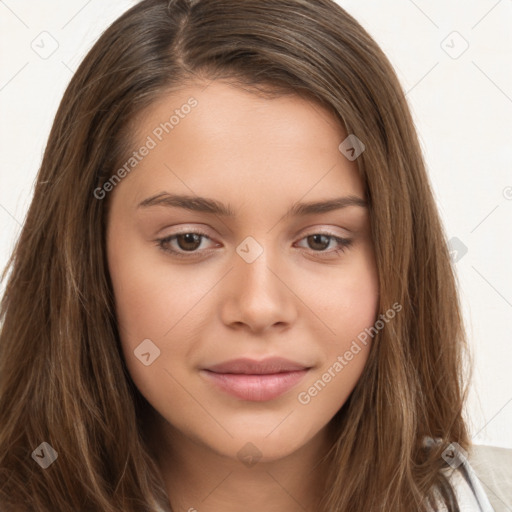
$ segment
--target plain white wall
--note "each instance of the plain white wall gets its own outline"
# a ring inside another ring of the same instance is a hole
[[[474,442],[512,448],[512,270],[511,218],[512,213],[512,2],[508,0],[455,1],[397,0],[393,2],[338,0],[340,4],[360,22],[378,42],[393,64],[402,83],[416,123],[441,215],[453,247],[467,327],[475,359],[475,374],[467,412]],[[127,0],[47,0],[43,2],[24,0],[1,0],[0,5],[0,155],[0,266],[4,268],[29,206],[35,178],[56,109],[74,70],[104,29],[135,2]]]

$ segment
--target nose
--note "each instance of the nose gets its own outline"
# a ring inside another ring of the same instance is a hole
[[[232,328],[247,329],[254,333],[261,333],[271,329],[285,329],[290,327],[297,318],[297,302],[300,302],[293,290],[294,286],[291,282],[291,272],[284,270],[286,262],[280,261],[278,256],[271,258],[269,252],[265,248],[255,260],[245,259],[238,254],[234,254],[234,267],[228,275],[223,285],[223,297],[221,309],[221,316],[224,323]]]

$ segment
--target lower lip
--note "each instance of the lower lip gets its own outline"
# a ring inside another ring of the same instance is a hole
[[[309,370],[305,369],[303,370],[264,375],[234,374],[227,374],[217,373],[207,370],[201,370],[201,372],[209,381],[214,383],[218,388],[227,393],[243,400],[256,401],[268,401],[276,398],[289,390],[302,380]]]

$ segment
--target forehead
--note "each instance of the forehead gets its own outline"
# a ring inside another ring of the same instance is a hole
[[[268,199],[276,189],[296,199],[314,189],[328,191],[333,188],[340,193],[363,195],[362,184],[357,171],[357,164],[344,157],[337,148],[347,135],[339,120],[329,111],[318,103],[293,94],[271,98],[263,97],[221,81],[214,81],[208,84],[191,85],[164,95],[135,119],[132,135],[135,149],[150,144],[151,149],[136,165],[122,188],[131,188],[138,200],[161,190],[176,189],[191,194],[211,195],[216,191],[223,195],[234,192],[239,197]]]
[[[215,80],[205,84],[190,84],[185,87],[163,95],[141,114],[137,117],[134,127],[140,138],[161,127],[164,131],[163,136],[172,134],[174,140],[185,134],[187,126],[193,125],[197,143],[205,144],[210,141],[233,146],[241,141],[247,142],[249,137],[255,147],[259,142],[274,145],[287,143],[306,148],[319,148],[331,145],[347,135],[341,123],[333,113],[319,103],[307,98],[290,93],[283,95],[262,96],[253,90],[248,90],[224,81]],[[170,123],[172,127],[167,126],[169,133],[165,130],[165,123]]]

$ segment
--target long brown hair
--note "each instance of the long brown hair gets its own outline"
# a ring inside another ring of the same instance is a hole
[[[4,274],[11,270],[1,305],[0,370],[0,503],[2,510],[136,512],[171,509],[143,427],[146,404],[130,378],[123,361],[115,316],[114,299],[106,264],[105,227],[108,199],[98,200],[94,194],[133,150],[134,118],[165,93],[193,82],[225,78],[258,94],[299,94],[329,109],[350,134],[355,134],[366,146],[357,163],[367,194],[379,278],[381,314],[398,302],[404,309],[374,337],[367,365],[352,394],[333,419],[338,437],[329,454],[330,468],[320,512],[426,511],[438,489],[450,511],[459,510],[444,472],[443,450],[453,441],[467,451],[471,445],[463,415],[467,390],[464,386],[464,354],[468,355],[456,286],[443,228],[436,208],[411,115],[398,80],[387,58],[360,24],[332,0],[142,0],[108,28],[87,55],[69,84],[55,117],[24,226]],[[43,471],[30,455],[45,441],[59,454],[57,460]],[[441,439],[441,443],[428,449],[422,444],[425,436]]]

